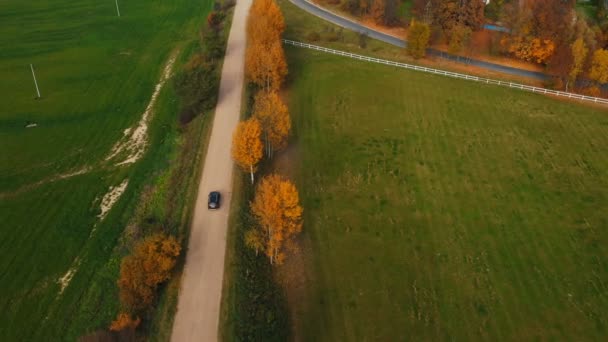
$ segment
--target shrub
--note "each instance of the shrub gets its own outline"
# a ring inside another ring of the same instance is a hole
[[[597,97],[601,97],[601,91],[599,87],[597,86],[592,86],[584,88],[581,91],[581,93],[588,96]]]
[[[227,10],[235,6],[236,4],[236,0],[224,0],[222,8],[224,9],[222,10]]]
[[[136,329],[139,324],[141,320],[137,316],[134,320],[131,315],[126,313],[120,313],[115,321],[112,322],[109,329],[112,331],[116,331],[127,330],[127,329],[132,330]]]
[[[219,81],[218,75],[212,64],[206,61],[202,55],[198,54],[190,59],[180,74],[175,77],[174,86],[181,103],[180,120],[184,123],[188,122],[201,112],[212,109],[215,105],[217,101]]]
[[[313,31],[309,33],[306,38],[308,42],[316,42],[320,40],[320,34],[315,31]]]
[[[326,36],[326,40],[329,42],[335,42],[339,40],[339,36],[336,32],[332,30]]]
[[[358,44],[360,48],[365,49],[367,46],[367,40],[368,38],[366,33],[362,32],[361,31],[358,35]]]
[[[225,18],[225,13],[222,11],[211,11],[207,17],[207,26],[211,29],[215,30],[216,31],[220,29],[222,23]]]
[[[177,257],[180,253],[181,247],[177,240],[173,237],[161,233],[150,236],[139,243],[134,249],[133,254],[127,256],[121,261],[120,277],[118,281],[120,299],[123,306],[134,312],[145,309],[152,304],[155,294],[157,286],[168,279],[176,261]],[[126,322],[124,315],[122,320]]]

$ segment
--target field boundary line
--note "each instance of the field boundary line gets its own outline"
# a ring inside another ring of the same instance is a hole
[[[468,80],[522,90],[530,92],[551,95],[584,101],[588,102],[597,103],[608,105],[608,99],[601,98],[543,88],[513,82],[496,80],[460,73],[425,67],[404,63],[376,58],[323,47],[291,40],[283,39],[285,44],[314,50],[368,62],[387,65],[439,75]]]

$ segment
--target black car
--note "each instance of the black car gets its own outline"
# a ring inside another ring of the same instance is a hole
[[[211,210],[219,209],[220,205],[220,201],[221,197],[220,192],[216,191],[213,191],[209,193],[208,204],[208,209],[213,209]]]

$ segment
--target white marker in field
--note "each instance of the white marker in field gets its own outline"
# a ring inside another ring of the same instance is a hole
[[[116,7],[117,11],[117,16],[120,17],[120,13],[118,4],[118,0],[115,0]]]
[[[33,77],[34,80],[37,93],[37,97],[39,98],[41,97],[39,89],[36,78],[32,63],[30,65]]]

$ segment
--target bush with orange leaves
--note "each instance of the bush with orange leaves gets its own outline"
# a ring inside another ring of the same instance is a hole
[[[555,50],[555,45],[553,41],[549,39],[542,39],[534,37],[506,37],[501,40],[501,45],[508,50],[508,52],[520,59],[540,64],[546,64],[553,54]]]
[[[145,308],[152,304],[156,293],[156,289],[158,285],[169,279],[172,270],[181,251],[181,246],[174,237],[159,233],[148,237],[139,243],[135,248],[132,254],[127,256],[122,260],[120,272],[120,277],[118,281],[120,299],[123,306],[132,312],[136,312]]]
[[[133,318],[130,314],[122,312],[118,316],[116,320],[112,322],[109,329],[112,331],[119,331],[127,329],[136,329],[140,322],[141,322],[140,318],[136,317],[137,318]]]
[[[252,213],[259,225],[246,235],[246,241],[249,247],[259,250],[263,250],[268,257],[271,264],[281,264],[285,258],[285,246],[290,244],[295,236],[302,230],[302,216],[303,210],[299,203],[298,191],[292,182],[276,174],[272,174],[263,178],[257,188],[251,207]]]

